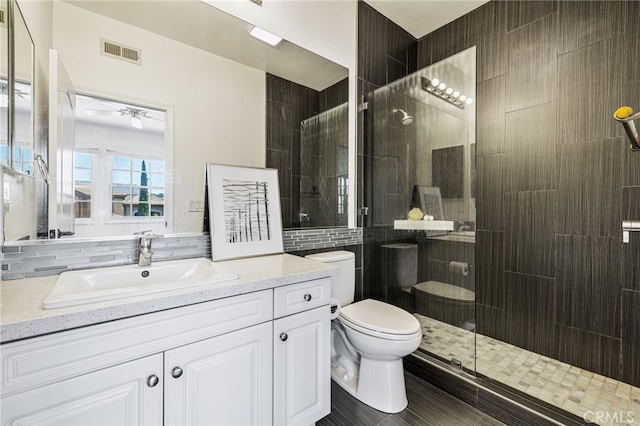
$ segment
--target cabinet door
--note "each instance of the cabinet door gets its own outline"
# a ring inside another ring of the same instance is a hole
[[[329,305],[279,319],[274,322],[274,425],[294,425],[311,424],[330,413],[330,387],[331,383],[330,370],[330,310]]]
[[[264,425],[271,424],[272,418],[272,323],[269,322],[191,344],[165,352],[165,425]]]
[[[163,360],[162,353],[129,362],[6,397],[1,399],[2,421],[3,425],[96,425],[158,425],[162,423],[163,413],[163,389],[162,382]]]

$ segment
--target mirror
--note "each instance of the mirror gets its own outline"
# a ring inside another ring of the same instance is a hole
[[[12,166],[14,170],[32,176],[33,154],[33,98],[32,94],[34,63],[34,44],[19,6],[16,1],[14,10],[13,35],[14,97],[13,127]]]
[[[33,94],[34,58],[33,51],[34,45],[22,11],[14,0],[9,0],[0,6],[0,27],[3,58],[0,67],[0,101],[1,105],[0,132],[0,180],[2,184],[2,194],[3,232],[0,232],[5,240],[18,240],[35,238],[36,217],[35,210],[35,181],[32,177],[33,167],[33,145],[34,123]]]
[[[153,7],[144,1],[57,1],[51,5],[52,39],[51,47],[57,50],[78,93],[88,94],[130,105],[152,106],[167,113],[166,139],[172,148],[166,166],[166,176],[173,184],[172,194],[167,187],[165,203],[171,202],[173,212],[160,231],[164,233],[186,233],[203,231],[204,167],[205,162],[261,167],[266,166],[267,74],[273,75],[320,92],[347,77],[347,69],[284,40],[276,49],[248,36],[251,25],[200,1],[175,1],[153,2]],[[130,227],[106,231],[92,225],[93,236],[132,235]],[[44,7],[37,4],[49,2],[29,2],[28,7]],[[48,158],[50,169],[53,156],[51,151]],[[5,228],[11,225],[5,221]]]
[[[0,164],[10,166],[13,170],[28,175],[32,175],[33,153],[33,101],[32,92],[34,61],[33,42],[20,8],[16,2],[1,2],[0,7],[0,22],[1,34],[0,38],[2,57],[0,64]]]
[[[7,23],[8,15],[8,5],[6,0],[1,0],[0,3],[0,164],[8,165],[8,132],[9,114],[8,109],[9,97],[8,88],[9,42],[8,27]]]

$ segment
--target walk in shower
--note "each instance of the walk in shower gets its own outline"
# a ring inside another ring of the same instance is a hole
[[[556,303],[540,296],[550,281],[543,277],[533,279],[510,271],[503,265],[510,256],[496,232],[476,231],[476,205],[477,193],[477,180],[485,179],[484,190],[493,190],[485,181],[498,177],[485,175],[494,172],[489,168],[476,169],[476,48],[472,47],[387,85],[365,94],[363,171],[364,175],[364,204],[369,208],[363,224],[365,297],[382,299],[413,313],[423,326],[423,340],[417,354],[424,359],[434,361],[481,383],[490,384],[508,392],[558,407],[582,419],[601,424],[640,424],[640,389],[618,380],[615,375],[598,374],[567,363],[567,351],[579,351],[579,344],[571,349],[554,334],[558,326],[541,324],[542,318],[555,318]],[[494,215],[508,222],[514,213],[504,211],[502,205],[478,205],[484,218]],[[619,422],[597,421],[597,413],[619,416]],[[522,200],[512,204],[521,209],[540,208]],[[530,223],[514,224],[514,231],[525,232]],[[501,161],[495,156],[485,161]],[[516,192],[504,196],[518,197]],[[421,221],[419,212],[427,217]]]

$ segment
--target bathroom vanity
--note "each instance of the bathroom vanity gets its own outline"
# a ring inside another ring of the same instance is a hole
[[[53,310],[42,310],[42,298],[54,285],[56,276],[13,281],[2,285],[2,424],[182,424],[265,424],[311,424],[330,413],[330,277],[335,270],[325,265],[290,254],[218,262],[239,275],[239,279],[186,290]]]

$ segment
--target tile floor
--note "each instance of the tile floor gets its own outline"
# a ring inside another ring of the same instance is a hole
[[[493,379],[548,403],[552,404],[591,422],[603,425],[640,425],[640,388],[534,353],[492,338],[471,332],[415,313],[423,328],[423,341],[421,348],[446,360],[453,358],[460,360],[465,368],[476,371],[480,374]],[[474,355],[474,344],[477,351]]]
[[[403,411],[396,414],[389,414],[378,411],[358,401],[332,381],[332,411],[330,415],[317,422],[315,426],[499,426],[503,424],[462,401],[409,373],[405,373],[405,377],[409,406]]]

